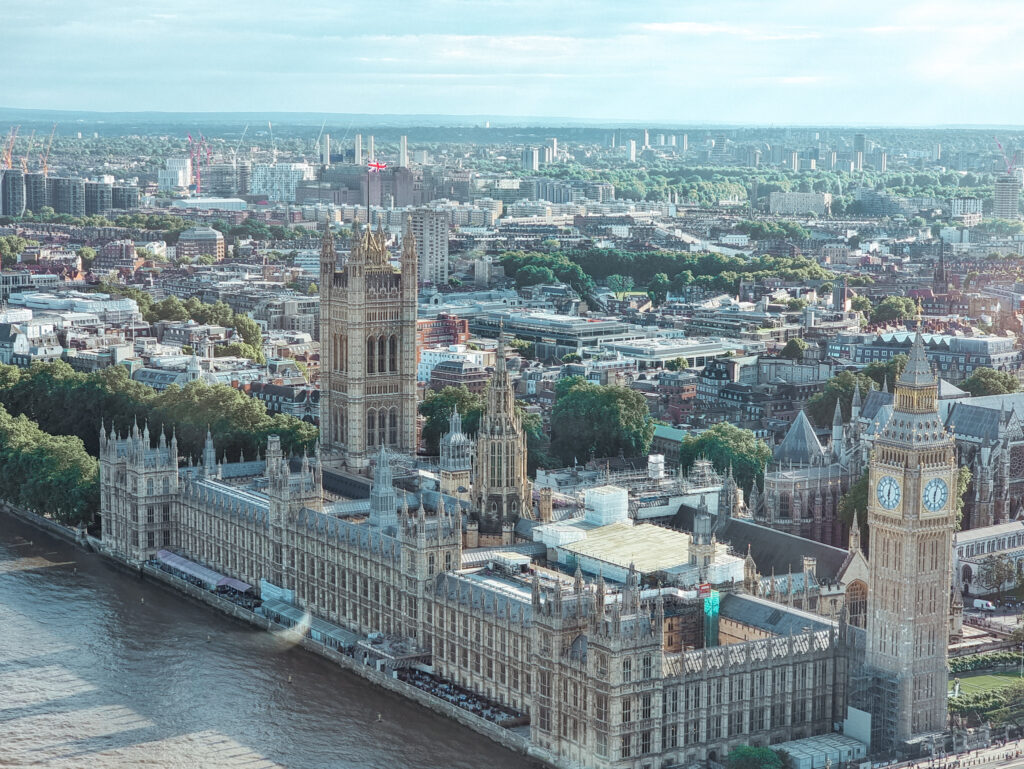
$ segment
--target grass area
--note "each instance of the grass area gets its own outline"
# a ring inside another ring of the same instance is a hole
[[[1000,689],[1020,679],[1019,671],[994,673],[960,674],[961,692],[965,694],[973,694],[981,692]],[[951,676],[949,686],[952,691],[954,676]]]

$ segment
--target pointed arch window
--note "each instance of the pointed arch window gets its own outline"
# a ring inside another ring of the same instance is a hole
[[[375,373],[375,355],[376,345],[375,338],[371,336],[367,338],[366,347],[366,372],[370,374]]]

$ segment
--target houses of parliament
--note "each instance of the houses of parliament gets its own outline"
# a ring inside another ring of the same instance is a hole
[[[840,730],[847,723],[867,723],[873,752],[892,753],[946,729],[946,651],[950,625],[952,545],[956,465],[951,442],[936,413],[936,383],[919,340],[897,387],[892,415],[870,456],[870,582],[863,628],[847,620],[846,607],[825,616],[748,591],[740,581],[711,584],[683,579],[643,583],[636,568],[617,574],[590,571],[588,562],[558,563],[529,539],[524,522],[552,520],[551,495],[533,488],[526,474],[524,436],[501,346],[477,435],[464,435],[457,411],[442,445],[435,486],[396,487],[394,457],[416,452],[416,259],[408,229],[395,265],[383,231],[357,230],[346,258],[340,258],[329,228],[321,246],[322,334],[321,447],[314,457],[284,457],[279,439],[270,436],[264,460],[232,463],[219,461],[212,435],[199,462],[182,461],[174,436],[135,428],[127,436],[108,431],[101,436],[100,481],[104,547],[140,564],[170,552],[251,585],[271,585],[287,593],[297,608],[360,637],[378,633],[415,649],[422,669],[527,716],[533,749],[552,765],[617,769],[685,767],[723,761],[739,745],[775,746]],[[373,476],[369,500],[337,500],[324,497],[322,473],[331,468]],[[694,533],[679,536],[694,565],[716,551],[705,504],[694,510]]]

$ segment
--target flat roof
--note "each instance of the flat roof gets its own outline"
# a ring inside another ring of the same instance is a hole
[[[640,573],[647,573],[674,568],[688,561],[691,535],[652,524],[636,524],[616,523],[591,529],[585,539],[560,547],[565,550],[578,555],[592,558],[623,567],[633,564]]]

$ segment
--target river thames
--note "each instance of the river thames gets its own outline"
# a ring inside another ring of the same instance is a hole
[[[404,769],[414,767],[428,769],[533,769],[537,764],[500,747],[473,732],[384,691],[277,636],[250,627],[156,585],[121,572],[100,558],[53,538],[5,514],[0,514],[0,767],[120,768],[127,767],[191,768],[195,767]]]

